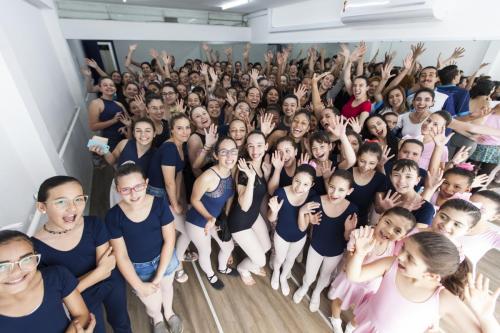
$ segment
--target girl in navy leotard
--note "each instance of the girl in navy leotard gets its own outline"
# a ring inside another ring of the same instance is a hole
[[[119,270],[145,306],[148,314],[152,321],[155,331],[162,332],[167,330],[163,318],[167,319],[170,332],[182,332],[182,324],[180,318],[174,314],[172,307],[173,297],[173,285],[174,273],[179,263],[175,253],[175,228],[173,222],[173,217],[165,197],[155,197],[146,193],[147,180],[142,169],[134,164],[126,164],[118,168],[114,177],[118,192],[122,195],[122,201],[107,212],[105,221],[111,237],[111,242]]]
[[[138,164],[146,173],[149,168],[150,163],[155,150],[152,144],[155,136],[155,129],[154,124],[150,118],[141,118],[133,123],[132,130],[133,138],[121,140],[112,152],[104,153],[99,146],[93,146],[89,147],[90,151],[104,157],[105,161],[109,164],[115,166],[119,166],[123,164],[132,162]],[[110,207],[112,207],[119,202],[121,198],[116,190],[116,186],[113,181],[110,188]]]
[[[213,237],[216,240],[221,249],[218,256],[218,271],[223,274],[235,275],[236,272],[227,266],[228,260],[234,247],[232,240],[225,242],[221,241],[214,227],[217,218],[225,207],[227,211],[234,192],[234,185],[231,172],[236,163],[238,155],[238,150],[236,144],[232,138],[224,137],[218,140],[214,147],[214,151],[213,155],[217,162],[215,165],[200,175],[195,181],[191,198],[192,207],[188,210],[186,218],[186,227],[188,235],[197,248],[199,255],[199,262],[209,281],[212,286],[217,289],[221,289],[225,286],[218,278],[213,271],[210,259],[211,247],[211,241]]]
[[[271,160],[273,168],[271,176],[268,182],[268,192],[271,196],[276,190],[276,189],[291,185],[293,176],[297,166],[297,155],[298,151],[294,140],[290,136],[286,136],[279,139],[276,145],[276,149],[272,154]]]
[[[296,258],[302,250],[306,240],[306,232],[300,230],[297,222],[298,212],[301,206],[307,202],[310,196],[310,190],[314,184],[315,172],[314,168],[306,163],[297,167],[296,172],[293,178],[292,185],[277,189],[269,202],[268,220],[272,223],[276,223],[276,230],[274,234],[274,243],[275,255],[273,261],[273,272],[271,280],[271,285],[274,290],[277,290],[281,283],[281,290],[284,296],[288,295],[290,290],[287,281],[287,277],[291,270]]]
[[[65,266],[73,275],[79,279],[77,289],[82,295],[89,309],[95,314],[97,323],[95,332],[105,333],[105,326],[102,308],[104,303],[108,321],[115,332],[131,332],[130,321],[127,310],[125,284],[121,275],[115,268],[116,261],[109,243],[109,237],[105,225],[98,218],[90,216],[83,216],[86,200],[81,183],[76,178],[65,176],[55,176],[44,181],[39,188],[37,199],[37,207],[40,212],[47,215],[48,220],[34,236],[33,241],[36,251],[41,254],[41,264],[45,266],[58,265]]]
[[[195,130],[190,137],[187,143],[188,144],[189,158],[190,163],[194,176],[199,176],[202,172],[204,166],[210,163],[210,155],[211,149],[217,140],[217,131],[218,127],[213,123],[207,110],[202,106],[198,106],[193,109],[190,114],[191,121],[194,124]]]
[[[174,217],[174,224],[180,235],[176,240],[176,251],[179,261],[189,259],[192,261],[197,259],[197,253],[191,253],[185,258],[185,253],[190,241],[185,228],[185,213],[187,209],[186,190],[185,192],[183,172],[186,167],[187,151],[187,147],[186,143],[191,132],[189,119],[184,113],[177,113],[172,116],[170,121],[171,127],[171,138],[164,142],[155,153],[150,167],[148,173],[149,184],[148,185],[148,193],[157,196],[162,197],[166,196],[171,210]],[[189,278],[182,268],[182,263],[175,275],[176,282],[185,283]]]
[[[317,272],[321,272],[311,297],[309,309],[314,312],[319,309],[321,292],[329,284],[332,273],[341,260],[351,231],[355,228],[357,221],[357,206],[344,198],[353,191],[352,185],[353,181],[352,174],[347,170],[337,169],[328,180],[327,194],[314,197],[300,209],[298,221],[300,230],[304,231],[312,224],[312,237],[308,252],[305,272],[302,285],[295,293],[293,299],[295,303],[299,303],[306,294],[310,286],[316,280]]]
[[[95,326],[95,316],[89,316],[89,312],[77,288],[78,280],[65,268],[61,266],[54,266],[36,269],[41,256],[35,252],[31,239],[21,232],[10,230],[0,231],[0,327],[2,332],[74,333],[78,332],[91,333]],[[66,314],[64,306],[68,309],[72,323]],[[84,331],[81,326],[88,326]]]
[[[113,101],[113,95],[115,94],[116,90],[114,82],[109,78],[102,78],[99,83],[99,89],[102,94],[100,98],[93,100],[89,105],[89,126],[91,131],[101,131],[102,136],[108,139],[108,144],[111,150],[124,138],[124,133],[121,129],[127,122],[126,110],[119,102]]]
[[[163,101],[161,97],[157,95],[148,95],[148,98],[146,100],[146,112],[148,117],[153,121],[155,130],[155,136],[153,140],[153,146],[157,148],[161,146],[170,136],[170,130],[168,121],[164,119],[165,115],[165,111]]]
[[[229,230],[230,230],[234,239],[240,247],[248,256],[236,267],[243,281],[247,285],[252,285],[256,282],[252,279],[251,273],[262,276],[266,275],[264,268],[266,261],[266,253],[271,247],[271,243],[268,229],[266,223],[260,213],[261,203],[266,196],[267,188],[266,184],[270,174],[270,165],[263,163],[267,148],[264,134],[259,131],[254,131],[248,135],[246,147],[250,160],[240,159],[238,165],[239,172],[237,176],[237,197],[234,201],[228,217]]]
[[[383,193],[387,191],[389,185],[386,176],[375,170],[382,156],[382,149],[378,143],[366,142],[359,148],[357,156],[357,166],[352,168],[353,180],[354,178],[353,192],[346,198],[353,203],[356,204],[359,210],[358,219],[358,224],[362,226],[368,224],[368,219],[371,208],[377,193]]]

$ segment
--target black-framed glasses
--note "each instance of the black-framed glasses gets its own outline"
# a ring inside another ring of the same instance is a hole
[[[41,254],[33,254],[25,257],[17,261],[13,262],[0,263],[0,278],[8,276],[14,269],[17,264],[21,271],[30,271],[37,267],[39,263],[41,258]]]
[[[57,208],[61,210],[67,209],[70,205],[72,202],[76,207],[80,207],[85,206],[85,205],[88,200],[89,195],[82,195],[76,197],[72,199],[66,198],[61,198],[50,201],[44,202],[47,204],[51,204],[55,206]]]

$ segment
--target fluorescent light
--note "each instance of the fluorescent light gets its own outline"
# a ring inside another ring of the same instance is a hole
[[[345,8],[360,8],[364,7],[377,6],[386,5],[390,3],[390,1],[387,0],[383,1],[374,1],[362,2],[358,2],[350,3],[349,0],[345,6]]]
[[[235,1],[231,1],[223,4],[219,7],[221,7],[223,11],[224,10],[235,7],[247,4],[249,3],[249,0],[233,0]]]

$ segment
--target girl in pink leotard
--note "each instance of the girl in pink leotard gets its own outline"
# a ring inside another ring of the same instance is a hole
[[[457,282],[452,278],[459,266],[460,260],[457,248],[446,236],[433,232],[423,232],[417,233],[407,238],[400,253],[397,257],[387,257],[368,264],[363,265],[366,255],[373,249],[375,242],[373,235],[374,230],[369,227],[365,227],[354,231],[355,247],[354,253],[348,259],[346,270],[347,277],[353,282],[363,282],[382,276],[382,282],[377,292],[365,298],[354,312],[358,325],[354,332],[359,333],[423,333],[438,326],[440,318],[448,320],[447,324],[451,327],[453,332],[481,332],[480,320],[459,299],[445,288],[455,287],[451,285]]]
[[[372,262],[378,259],[394,255],[395,243],[404,237],[415,227],[416,223],[414,215],[407,209],[400,207],[393,207],[385,212],[380,218],[374,230],[374,237],[376,244],[373,250],[367,254],[364,263]],[[346,276],[345,272],[341,272],[332,283],[328,296],[332,301],[331,308],[332,314],[330,320],[333,327],[334,333],[342,333],[340,314],[342,310],[345,311],[352,307],[356,307],[363,299],[368,294],[376,292],[382,279],[378,278],[373,280],[361,283],[355,283],[348,280]],[[347,248],[348,252],[354,251],[354,245],[353,230]],[[350,332],[354,329],[355,323],[348,322],[345,332]]]

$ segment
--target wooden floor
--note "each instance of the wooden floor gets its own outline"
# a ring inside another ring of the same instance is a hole
[[[331,327],[327,318],[330,312],[330,303],[326,297],[327,288],[322,294],[320,311],[312,314],[309,310],[309,300],[306,296],[300,304],[295,304],[292,299],[293,294],[297,288],[297,283],[301,281],[304,273],[304,265],[300,263],[295,263],[289,283],[291,292],[287,297],[283,296],[280,291],[272,290],[270,284],[270,272],[267,267],[268,277],[254,277],[257,283],[250,287],[244,285],[239,277],[220,276],[226,287],[221,291],[216,290],[210,286],[204,274],[197,263],[184,263],[184,268],[190,278],[185,284],[174,283],[174,311],[182,318],[185,333],[197,332],[210,333],[251,333],[260,332],[271,333],[332,332]],[[108,207],[109,188],[111,181],[112,169],[108,167],[103,169],[95,169],[94,174],[90,213],[103,217]],[[136,296],[128,291],[128,308],[132,323],[133,332],[145,333],[151,331],[149,320],[142,305]],[[499,251],[491,251],[479,262],[478,269],[491,279],[491,288],[497,288],[500,284],[500,276],[499,271],[500,255]],[[218,248],[215,242],[212,248],[213,267],[217,267],[215,263]],[[237,247],[233,255],[237,263],[241,257],[241,252]],[[497,304],[496,316],[500,321],[500,305]],[[350,320],[350,314],[346,312],[344,320]],[[108,333],[112,331],[108,326]],[[304,261],[307,256],[304,252]]]

